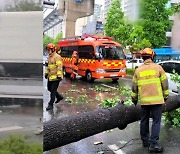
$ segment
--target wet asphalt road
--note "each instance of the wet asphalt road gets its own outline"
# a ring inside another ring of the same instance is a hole
[[[108,97],[114,97],[119,94],[115,92],[103,92],[95,91],[94,88],[96,89],[100,87],[105,87],[101,84],[109,85],[107,86],[117,87],[118,85],[117,83],[113,83],[109,80],[97,80],[93,83],[89,83],[85,81],[81,80],[77,80],[73,82],[70,82],[69,78],[65,78],[59,85],[58,91],[64,95],[65,97],[61,102],[55,105],[53,111],[45,111],[45,107],[46,107],[49,100],[49,93],[46,88],[46,80],[44,80],[44,108],[43,106],[44,113],[43,120],[48,121],[54,118],[62,118],[62,117],[90,111],[98,108],[100,101]],[[122,130],[116,128],[112,130],[100,133],[73,143],[67,145],[44,153],[45,154],[101,154],[99,153],[110,154],[116,153],[118,154],[122,153],[131,154],[145,154],[149,153],[146,148],[143,148],[141,142],[139,134],[139,122],[134,122],[136,123],[129,124],[126,129]],[[174,128],[166,126],[162,123],[162,127],[160,137],[160,142],[165,148],[164,154],[178,154],[180,149],[180,140],[179,136],[180,130],[179,128]],[[129,87],[131,86],[131,79],[125,79],[119,79],[119,84]],[[130,142],[126,146],[121,149],[123,150],[116,150],[123,146],[126,142]],[[85,98],[82,103],[78,98],[82,96],[86,97]],[[94,142],[100,142],[102,143],[94,146]],[[77,103],[71,103],[75,101]]]
[[[25,136],[27,137],[29,141],[38,142],[42,142],[42,133],[41,135],[37,135],[42,128],[43,118],[43,113],[42,109],[43,105],[42,95],[43,97],[42,86],[43,81],[33,80],[0,80],[0,89],[1,87],[0,94],[0,139],[5,138],[11,135]]]
[[[27,136],[30,142],[31,141],[35,141],[42,142],[42,135],[36,135],[36,132],[40,130],[42,127],[42,115],[39,113],[42,113],[42,106],[33,106],[27,107],[29,106],[13,105],[9,105],[7,106],[1,106],[0,121],[0,138],[5,138],[9,136],[10,135]]]

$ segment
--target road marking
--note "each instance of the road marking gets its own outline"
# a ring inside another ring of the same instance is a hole
[[[12,127],[8,127],[0,128],[0,132],[7,131],[16,130],[24,128],[19,126],[14,126]]]
[[[118,88],[114,87],[104,84],[100,84],[105,87],[106,87],[117,90],[117,89]]]
[[[125,154],[125,152],[120,149],[119,148],[116,144],[112,144],[114,145],[108,145],[109,148],[116,154]]]

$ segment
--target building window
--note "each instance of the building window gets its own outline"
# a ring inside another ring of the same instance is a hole
[[[171,37],[167,37],[166,47],[167,46],[171,46]]]

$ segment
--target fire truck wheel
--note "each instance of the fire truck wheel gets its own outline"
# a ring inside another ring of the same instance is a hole
[[[63,76],[66,77],[70,76],[70,74],[66,72],[66,70],[64,66],[63,68]]]
[[[86,80],[90,82],[93,82],[94,80],[92,77],[92,73],[89,71],[87,71],[86,74]]]
[[[112,79],[113,84],[114,83],[117,83],[119,78],[116,78]]]

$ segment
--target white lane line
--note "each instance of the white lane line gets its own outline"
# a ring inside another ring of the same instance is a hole
[[[7,131],[16,130],[24,128],[19,126],[14,126],[12,127],[8,127],[0,128],[0,132]]]
[[[114,145],[108,145],[109,148],[116,154],[125,154],[125,152],[120,149],[119,148],[116,144],[112,144]]]

